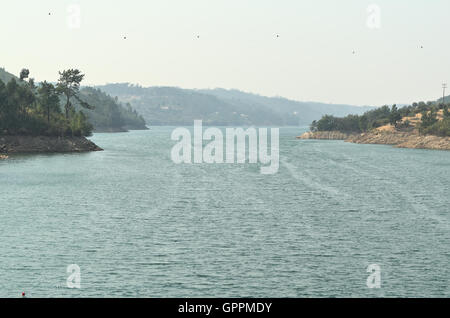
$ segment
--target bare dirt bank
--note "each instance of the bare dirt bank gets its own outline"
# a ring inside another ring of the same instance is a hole
[[[443,150],[450,150],[450,137],[442,137],[426,135],[419,135],[416,131],[410,132],[405,132],[397,131],[393,132],[389,131],[374,131],[360,134],[349,134],[338,132],[308,132],[296,138],[303,139],[316,139],[339,140],[346,140],[344,141],[360,144],[376,144],[391,145],[400,148],[422,149]]]
[[[0,136],[0,159],[6,159],[8,154],[29,153],[58,153],[81,152],[102,151],[102,149],[92,142],[84,137],[58,137],[36,136]]]

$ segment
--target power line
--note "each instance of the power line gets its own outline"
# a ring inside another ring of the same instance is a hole
[[[445,104],[445,91],[447,87],[447,84],[445,83],[442,84],[443,92],[443,104]]]

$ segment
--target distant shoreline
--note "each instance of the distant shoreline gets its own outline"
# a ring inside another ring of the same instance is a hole
[[[75,153],[99,151],[103,151],[104,150],[85,137],[72,137],[68,136],[64,137],[52,136],[35,136],[5,135],[0,135],[0,160],[4,160],[9,158],[9,155],[16,154],[61,153]],[[142,127],[138,128],[134,127],[126,127],[124,130],[123,128],[117,129],[100,129],[93,132],[96,133],[126,133],[132,130],[149,130],[149,127]]]
[[[149,130],[149,127],[145,126],[146,127],[139,127],[123,126],[125,127],[115,128],[110,127],[108,128],[101,128],[95,129],[94,128],[93,133],[125,133],[131,131],[142,131]]]
[[[98,151],[104,150],[96,145],[96,144],[84,137],[60,137],[38,136],[0,136],[0,159],[7,159],[9,155],[14,154],[37,153],[74,153]]]
[[[450,150],[450,137],[442,137],[431,135],[421,135],[416,132],[403,132],[373,131],[360,134],[350,133],[346,133],[335,131],[320,131],[316,132],[307,132],[296,138],[299,139],[309,139],[332,140],[342,140],[353,143],[362,144],[371,144],[390,145],[399,148],[419,149],[440,150]]]

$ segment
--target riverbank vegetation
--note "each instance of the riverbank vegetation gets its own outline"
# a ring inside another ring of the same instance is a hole
[[[77,100],[84,108],[91,109],[95,108],[79,98],[79,90],[80,84],[84,77],[79,70],[73,69],[64,71],[59,73],[60,77],[56,85],[44,81],[37,86],[33,79],[29,78],[30,72],[26,69],[21,71],[19,79],[13,78],[6,84],[0,80],[0,134],[5,135],[30,135],[35,136],[39,135],[52,136],[87,136],[91,135],[93,128],[82,111],[76,111],[73,105],[73,100]],[[60,106],[60,98],[65,100],[63,112]]]
[[[147,129],[144,119],[128,105],[122,105],[115,99],[97,89],[80,86],[85,75],[76,69],[65,70],[59,73],[59,79],[57,83],[44,82],[36,84],[28,69],[23,69],[17,77],[0,68],[0,135],[47,136],[89,136],[94,131],[127,131],[127,129]]]
[[[427,103],[421,102],[400,108],[395,105],[391,107],[385,106],[367,112],[362,115],[351,115],[341,118],[328,115],[323,116],[320,120],[313,122],[310,127],[312,132],[323,131],[337,131],[347,133],[361,133],[370,131],[374,129],[385,130],[391,129],[397,131],[415,131],[424,135],[432,135],[444,137],[450,136],[450,104],[445,104],[441,102],[429,102]]]

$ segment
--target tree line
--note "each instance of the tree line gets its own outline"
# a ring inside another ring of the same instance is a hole
[[[421,119],[417,127],[420,133],[441,136],[450,136],[450,104],[427,102],[429,103],[422,102],[418,103],[413,103],[412,105],[399,108],[395,105],[391,107],[387,106],[368,111],[362,115],[351,115],[341,118],[330,115],[325,115],[319,120],[312,123],[310,127],[311,131],[337,131],[349,133],[359,133],[366,132],[379,127],[390,124],[397,129],[407,129],[412,128],[411,122],[407,120],[403,122],[403,117],[414,117],[418,114],[421,114]],[[438,120],[438,112],[443,109],[443,120]]]
[[[133,109],[129,103],[124,104],[119,101],[118,97],[113,97],[107,94],[98,88],[88,87],[83,87],[80,91],[80,97],[86,102],[91,105],[95,105],[95,110],[89,110],[83,109],[81,105],[76,105],[76,110],[83,110],[89,121],[93,126],[95,131],[103,132],[108,131],[124,131],[128,129],[146,129],[146,121]]]
[[[29,69],[23,69],[20,74],[18,79],[13,78],[6,84],[0,80],[0,135],[36,135],[59,136],[91,136],[93,128],[83,111],[75,111],[74,102],[86,109],[93,109],[94,107],[82,100],[79,96],[80,84],[83,80],[85,75],[76,69],[65,70],[59,73],[59,79],[56,85],[51,84],[45,81],[36,86],[34,79],[29,77],[30,73]]]

